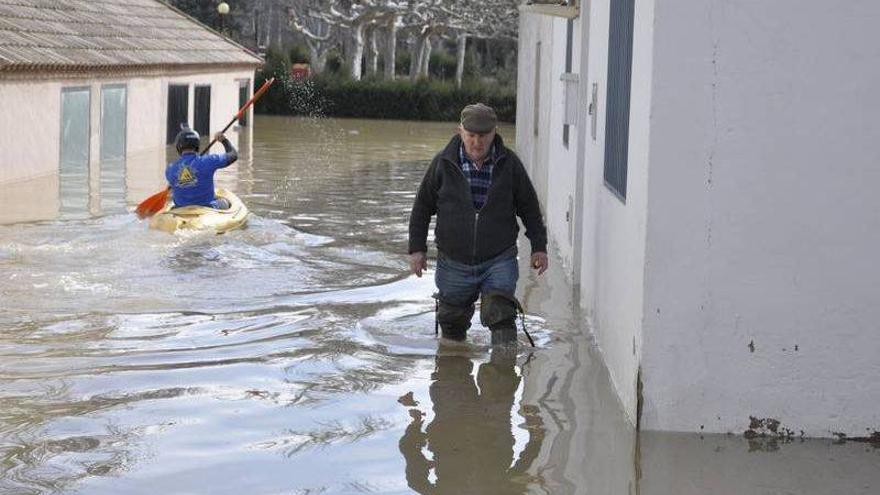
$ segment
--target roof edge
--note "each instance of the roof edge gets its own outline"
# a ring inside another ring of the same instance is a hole
[[[137,76],[153,76],[187,74],[206,72],[216,73],[231,70],[242,70],[255,71],[263,65],[255,62],[231,62],[227,63],[179,64],[162,64],[94,65],[34,64],[0,65],[0,80],[9,79],[23,79],[29,77],[37,77],[42,79],[54,77],[63,78],[98,78],[105,77],[110,78],[128,75]]]

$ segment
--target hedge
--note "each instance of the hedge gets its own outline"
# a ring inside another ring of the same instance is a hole
[[[255,87],[259,87],[266,74],[274,75],[279,80],[256,106],[256,111],[260,113],[310,116],[442,121],[454,121],[458,119],[461,109],[467,104],[481,102],[494,107],[501,121],[514,122],[516,114],[516,97],[513,91],[501,89],[487,84],[469,83],[458,89],[452,82],[421,80],[414,83],[407,80],[386,81],[380,80],[366,80],[358,81],[332,76],[316,77],[300,81],[291,81],[282,65],[273,71],[264,70],[258,78]]]

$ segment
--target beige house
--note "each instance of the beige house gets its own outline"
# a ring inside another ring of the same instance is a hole
[[[65,211],[79,211],[82,216],[140,201],[162,184],[162,165],[166,157],[166,148],[184,122],[206,136],[221,129],[253,92],[254,70],[263,63],[259,57],[158,0],[106,0],[85,2],[74,0],[0,0],[0,107],[5,113],[0,130],[0,222],[50,219]],[[241,125],[227,135],[236,143]],[[249,114],[241,126],[252,120]]]

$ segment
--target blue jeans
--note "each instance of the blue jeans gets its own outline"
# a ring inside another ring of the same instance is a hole
[[[471,306],[483,292],[493,291],[513,295],[515,291],[519,273],[515,246],[494,258],[476,265],[470,265],[458,262],[446,257],[442,253],[438,254],[437,268],[435,272],[435,282],[439,292],[440,301],[454,306],[465,307]]]

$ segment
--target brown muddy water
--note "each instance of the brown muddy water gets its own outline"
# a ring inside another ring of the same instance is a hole
[[[643,433],[639,439],[620,410],[599,354],[571,303],[571,289],[558,262],[540,279],[523,269],[519,294],[529,313],[527,324],[538,348],[521,347],[516,357],[492,354],[478,322],[469,345],[443,344],[434,337],[432,272],[420,280],[408,275],[405,254],[408,210],[428,160],[449,139],[455,124],[257,117],[251,147],[243,146],[241,162],[217,174],[220,183],[236,192],[253,211],[249,228],[224,235],[171,235],[149,230],[127,210],[160,185],[162,160],[107,187],[101,198],[53,178],[0,188],[0,383],[0,493],[145,494],[234,494],[403,493],[442,494],[874,494],[880,492],[880,448],[820,440],[747,440],[741,437]]]

